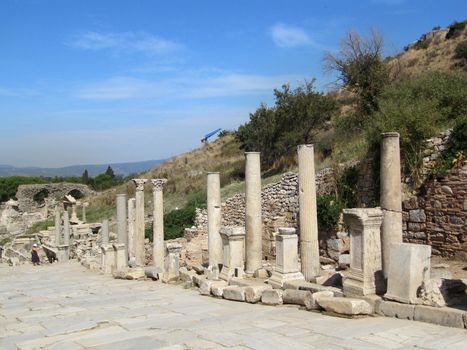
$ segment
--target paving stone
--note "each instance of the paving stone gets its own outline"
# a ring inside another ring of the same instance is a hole
[[[338,297],[319,297],[316,301],[321,307],[327,311],[333,312],[338,314],[349,315],[366,315],[372,313],[372,309],[370,304],[363,300],[359,299],[348,298]]]
[[[460,328],[464,328],[464,320],[463,318],[466,312],[464,311],[458,310],[451,308],[440,308],[428,306],[416,305],[414,311],[414,320],[419,321],[431,323],[443,326],[453,327]]]

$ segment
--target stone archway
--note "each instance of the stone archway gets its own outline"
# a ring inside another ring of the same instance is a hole
[[[34,194],[33,199],[36,204],[41,205],[45,203],[45,199],[49,197],[50,193],[46,188],[42,188],[41,190]]]
[[[67,194],[67,195],[71,195],[73,198],[78,199],[83,198],[84,196],[84,195],[81,191],[77,189],[74,189],[70,191]]]

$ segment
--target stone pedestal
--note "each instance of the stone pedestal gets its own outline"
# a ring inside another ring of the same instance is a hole
[[[209,266],[213,268],[215,267],[219,268],[219,264],[222,264],[223,258],[223,242],[220,233],[222,216],[221,218],[221,206],[220,183],[220,179],[219,172],[209,172],[207,176],[207,209],[208,231],[208,242]]]
[[[244,274],[243,248],[245,236],[245,229],[242,227],[222,227],[220,230],[223,246],[223,266],[219,278],[228,282],[233,277],[238,277],[242,278]]]
[[[127,213],[126,204],[127,202],[125,194],[117,194],[116,200],[117,218],[117,235],[118,243],[123,245],[125,250],[125,255],[128,257],[127,249],[128,245],[127,222]]]
[[[344,209],[344,222],[349,226],[350,236],[350,269],[346,272],[343,282],[343,291],[345,296],[359,296],[384,293],[385,286],[384,279],[382,272],[380,231],[382,219],[382,211],[378,208],[371,208],[365,209],[355,208],[353,209]]]
[[[163,188],[167,180],[165,179],[153,179],[151,180],[153,187],[153,203],[154,207],[153,216],[153,264],[155,268],[160,269],[164,269],[164,228],[163,197]]]
[[[320,274],[319,246],[318,235],[317,213],[316,194],[315,172],[314,163],[314,150],[313,145],[298,145],[299,181],[299,218],[301,269],[306,280],[310,281]]]
[[[179,261],[180,253],[182,246],[178,243],[167,243],[166,248],[167,254],[165,258],[165,263],[163,277],[162,281],[166,283],[178,280],[179,276]]]
[[[300,268],[298,262],[298,238],[296,234],[296,230],[293,228],[279,228],[279,233],[276,237],[276,263],[275,268],[268,282],[273,288],[282,288],[285,282],[293,280],[304,280],[304,275],[300,272]]]
[[[246,239],[245,243],[246,257],[246,273],[253,275],[258,270],[262,268],[262,242],[261,189],[260,152],[245,152],[246,160],[245,175],[246,193],[245,197],[246,203],[245,207],[246,215]]]
[[[128,264],[126,249],[125,245],[121,243],[114,243],[112,246],[114,250],[114,259],[115,257],[114,270],[111,272],[117,271],[119,272],[123,272],[127,270]]]
[[[101,228],[101,246],[109,244],[109,224],[108,220],[103,220]]]
[[[380,181],[380,196],[381,206],[383,213],[383,220],[381,230],[382,252],[382,263],[384,275],[387,279],[390,268],[390,251],[393,243],[402,243],[402,212],[401,203],[402,199],[401,192],[401,174],[399,140],[399,134],[395,132],[382,133],[381,148]]]
[[[383,296],[387,299],[395,300],[404,303],[414,304],[418,302],[417,293],[423,282],[430,279],[430,270],[431,246],[406,243],[392,243],[389,257],[391,262],[389,266],[387,285],[387,293]]]
[[[134,261],[135,259],[135,249],[134,240],[135,224],[136,206],[136,202],[135,198],[130,198],[128,201],[128,247],[129,261]]]
[[[109,244],[104,244],[106,245],[101,245],[101,252],[102,264],[101,262],[102,269],[105,274],[112,274],[115,268],[116,260],[116,251],[113,246]]]
[[[60,262],[64,262],[69,260],[69,245],[58,245],[57,248],[57,260]]]
[[[147,179],[133,179],[136,186],[136,200],[135,221],[134,240],[134,244],[135,262],[137,266],[145,266],[145,251],[144,242],[145,238],[144,236],[145,232],[144,211],[144,185],[147,181]]]
[[[66,210],[63,214],[63,219],[64,225],[63,223],[64,228],[64,232],[63,245],[69,246],[70,242],[70,225],[69,216],[67,211]]]

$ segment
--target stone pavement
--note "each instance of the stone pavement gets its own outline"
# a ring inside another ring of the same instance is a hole
[[[233,302],[199,295],[197,290],[186,290],[179,286],[173,286],[150,281],[133,281],[119,280],[86,270],[75,262],[60,265],[8,267],[0,264],[0,349],[58,349],[62,350],[81,349],[163,349],[167,350],[190,349],[269,349],[432,349],[454,350],[467,349],[467,332],[461,329],[449,328],[417,322],[380,317],[353,319],[338,318],[301,310],[293,306],[272,307]]]

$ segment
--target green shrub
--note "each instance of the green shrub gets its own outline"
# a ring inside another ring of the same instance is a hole
[[[460,35],[465,28],[466,27],[466,23],[465,21],[461,22],[457,22],[457,21],[452,24],[449,27],[448,33],[446,35],[446,39],[451,39],[456,37]]]
[[[342,202],[338,200],[334,195],[330,195],[317,196],[317,212],[319,229],[322,230],[329,231],[335,229],[339,221],[340,214],[343,208],[345,207]]]
[[[467,40],[466,40],[457,44],[456,48],[455,49],[455,57],[459,59],[467,60]]]
[[[353,208],[357,206],[357,186],[359,175],[357,167],[353,166],[345,169],[337,181],[336,188],[337,186],[337,193],[339,200],[345,207],[349,208]]]
[[[435,174],[447,171],[452,168],[454,161],[459,157],[467,157],[467,117],[464,117],[457,123],[452,132],[448,142],[446,148],[443,152],[441,157],[437,161],[436,165],[432,172],[434,174]]]
[[[37,233],[42,230],[47,230],[48,227],[54,226],[54,218],[48,218],[48,219],[38,222],[34,224],[26,230],[26,234],[29,235],[36,233]]]
[[[427,49],[429,46],[430,42],[427,40],[420,40],[415,44],[415,48],[418,49]]]
[[[11,176],[7,177],[0,177],[0,202],[8,201],[11,198],[15,198],[16,193],[19,185],[28,184],[42,184],[48,182],[43,178],[38,177],[20,176]]]

